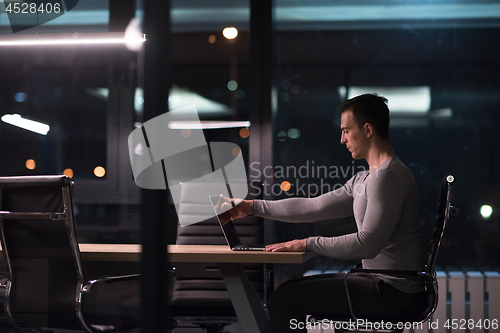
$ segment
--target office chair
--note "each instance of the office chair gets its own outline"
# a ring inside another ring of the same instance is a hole
[[[75,236],[72,206],[72,182],[67,176],[24,176],[20,177],[0,177],[0,232],[3,257],[7,268],[0,278],[0,298],[3,305],[3,314],[14,328],[23,331],[62,331],[75,330],[89,332],[130,332],[140,330],[139,318],[123,316],[119,314],[109,315],[101,313],[84,313],[83,302],[86,296],[95,288],[103,283],[114,283],[138,278],[138,274],[116,277],[111,277],[85,282],[78,244]]]
[[[437,257],[445,228],[451,214],[452,215],[458,215],[458,209],[452,206],[450,201],[451,191],[451,187],[455,180],[454,175],[446,175],[442,181],[438,201],[436,218],[431,241],[427,256],[425,272],[411,271],[365,269],[356,267],[346,272],[344,276],[345,287],[351,316],[345,318],[337,317],[333,314],[323,313],[318,313],[312,314],[309,318],[309,323],[320,325],[323,323],[329,323],[328,327],[333,326],[336,333],[340,333],[348,331],[355,327],[356,329],[367,328],[360,325],[348,325],[349,321],[356,323],[358,319],[353,311],[352,303],[349,294],[349,290],[347,282],[349,276],[353,274],[382,274],[400,277],[420,277],[425,284],[425,288],[428,294],[426,306],[418,313],[409,313],[403,318],[397,318],[397,320],[384,318],[371,318],[370,322],[386,323],[383,328],[392,328],[384,331],[390,331],[396,333],[402,333],[405,329],[397,326],[398,323],[423,323],[429,319],[436,309],[438,302],[438,287],[435,269]],[[331,321],[336,323],[336,325],[331,325]]]
[[[182,327],[181,322],[189,322],[204,329],[209,333],[222,331],[226,325],[236,321],[236,314],[232,305],[230,297],[216,263],[207,265],[207,272],[212,276],[181,276],[177,273],[174,279],[172,297],[170,303],[170,314],[180,321],[178,327]],[[227,245],[220,226],[216,218],[212,217],[203,221],[186,226],[178,227],[176,244],[189,245]],[[213,210],[208,197],[195,195],[206,191],[200,191],[201,187],[214,188],[210,182],[187,182],[182,184],[181,195],[183,206],[179,214],[179,220],[183,222],[202,219],[199,214],[207,214],[214,215]],[[255,216],[250,216],[233,221],[243,244],[263,244],[263,219]],[[263,264],[243,264],[244,269],[256,292],[262,299],[264,294],[264,269]],[[249,185],[248,200],[261,194],[256,190],[260,187],[256,182]],[[176,264],[176,272],[180,271],[179,264]]]

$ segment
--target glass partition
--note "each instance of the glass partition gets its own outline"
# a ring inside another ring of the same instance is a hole
[[[348,1],[342,2],[312,1],[306,2],[276,1],[278,110],[275,125],[274,179],[277,184],[275,198],[294,196],[314,197],[341,185],[356,172],[368,168],[364,162],[352,160],[350,154],[340,142],[340,104],[348,98],[369,91],[388,97],[391,111],[390,137],[397,156],[412,170],[420,192],[420,210],[426,245],[430,239],[440,181],[445,174],[450,173],[458,179],[453,189],[453,204],[460,208],[460,216],[452,218],[445,235],[445,240],[437,265],[452,267],[476,266],[493,267],[499,263],[498,236],[498,204],[499,166],[496,146],[498,137],[495,125],[499,120],[500,54],[499,5],[492,1],[440,1],[436,2],[408,1]],[[332,236],[356,230],[352,219],[294,226],[283,224],[277,225],[276,241],[315,235]],[[310,265],[324,270],[348,266],[353,263],[321,258]],[[296,275],[291,267],[288,275]]]
[[[173,87],[169,93],[169,109],[174,110],[191,104],[195,104],[207,142],[234,142],[241,148],[243,158],[248,170],[248,154],[250,129],[249,114],[250,103],[249,84],[250,77],[249,68],[249,0],[239,1],[217,1],[213,2],[195,1],[172,1],[171,6],[172,30],[172,55]],[[186,124],[176,124],[179,131],[187,129]]]
[[[110,1],[88,1],[58,1],[63,7],[59,16],[48,22],[18,31],[8,8],[15,2],[0,2],[0,131],[0,174],[4,176],[65,174],[74,180],[75,217],[78,236],[82,242],[140,242],[138,209],[140,202],[139,190],[133,181],[128,154],[127,137],[134,127],[134,93],[137,82],[137,52],[130,51],[123,43],[102,43],[102,39],[119,36],[120,32],[111,35],[108,31],[117,31],[117,15],[110,14]],[[40,45],[5,45],[15,40],[45,42]],[[70,44],[89,37],[96,38],[98,43]],[[123,33],[130,19],[125,17],[121,28]]]
[[[25,50],[2,50],[2,75],[4,87],[0,92],[2,104],[1,141],[0,159],[5,162],[0,164],[0,172],[4,175],[58,174],[65,173],[76,180],[106,178],[107,157],[108,93],[108,62],[103,60],[101,56],[87,51],[85,55],[78,49],[37,49]],[[8,119],[16,117],[42,123],[48,126],[48,132],[41,134],[32,130],[17,126]]]
[[[496,125],[500,120],[500,6],[497,1],[385,1],[275,0],[276,108],[272,116],[273,140],[255,148],[273,150],[273,167],[258,170],[275,200],[295,196],[314,197],[340,186],[355,173],[368,167],[363,161],[354,161],[340,141],[340,104],[350,97],[366,92],[375,92],[388,97],[392,112],[390,136],[397,155],[412,170],[420,192],[420,214],[426,238],[430,236],[440,181],[445,174],[452,173],[457,179],[453,189],[453,204],[460,208],[460,215],[450,221],[437,265],[452,267],[497,267],[499,260],[499,203],[500,161],[496,146],[498,139]],[[127,148],[127,137],[134,128],[142,123],[143,93],[137,81],[138,55],[120,47],[26,47],[0,50],[0,117],[6,120],[0,122],[0,175],[16,175],[70,173],[75,180],[75,203],[79,210],[76,218],[86,241],[138,241],[140,192],[133,180]],[[251,171],[249,127],[251,94],[251,61],[250,0],[227,1],[171,0],[172,89],[168,90],[170,111],[194,103],[203,122],[206,141],[234,142],[241,147],[247,171]],[[65,15],[39,27],[38,32],[90,33],[110,31],[110,1],[84,1]],[[276,223],[271,239],[279,241],[316,235],[331,236],[356,231],[352,218],[308,224]],[[353,263],[318,257],[299,268],[277,267],[278,282],[299,275],[312,268],[348,267]],[[5,115],[36,121],[51,126],[45,135],[14,126]],[[0,2],[0,38],[12,33],[4,2]],[[38,28],[30,28],[19,35],[35,34]],[[172,221],[176,218],[172,205]],[[137,5],[137,17],[142,15]]]

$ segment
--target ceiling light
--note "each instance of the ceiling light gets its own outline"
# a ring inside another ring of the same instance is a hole
[[[126,36],[124,33],[116,33],[108,32],[106,33],[85,33],[63,34],[44,34],[34,35],[30,34],[14,35],[4,35],[0,36],[0,46],[24,46],[47,45],[67,45],[90,44],[124,44],[128,45],[132,44],[143,43],[146,39],[146,35],[141,35],[131,34]]]
[[[172,121],[168,123],[168,129],[217,129],[228,128],[247,127],[251,126],[249,121]]]
[[[141,50],[143,43],[145,39],[145,35],[142,34],[140,20],[134,17],[129,23],[124,33],[125,45],[129,50],[137,52]]]
[[[430,86],[398,87],[377,87],[373,86],[371,87],[349,87],[347,97],[349,99],[362,94],[369,93],[375,93],[387,98],[390,111],[395,113],[420,114],[424,115],[428,113],[430,109],[431,99]]]
[[[236,38],[238,34],[238,30],[236,28],[232,27],[228,27],[223,30],[223,36],[228,39],[232,39]]]
[[[1,117],[1,120],[9,124],[31,131],[39,134],[46,135],[50,129],[49,125],[39,122],[23,118],[18,114],[6,114]]]

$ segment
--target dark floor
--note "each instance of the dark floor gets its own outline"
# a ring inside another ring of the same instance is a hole
[[[172,330],[172,333],[202,333],[206,331],[199,327],[192,326],[188,323],[180,323],[178,328]],[[4,323],[0,323],[0,333],[26,333],[26,331],[21,330],[13,328]],[[229,325],[225,326],[223,332],[232,333],[242,333],[241,327],[240,327],[239,323],[232,323]],[[72,331],[58,331],[61,333],[78,333],[81,331],[76,331],[70,330]]]

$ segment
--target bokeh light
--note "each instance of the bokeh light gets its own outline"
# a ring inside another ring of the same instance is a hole
[[[283,181],[280,186],[282,187],[280,188],[284,191],[286,191],[290,190],[291,186],[290,182],[286,181]]]
[[[74,174],[73,170],[70,168],[68,168],[64,170],[63,173],[65,175],[70,178],[73,178]]]
[[[25,164],[27,169],[32,170],[34,170],[36,166],[36,162],[32,159],[28,159]]]
[[[232,39],[236,38],[238,34],[238,30],[234,27],[225,27],[227,28],[223,29],[223,36],[228,39]]]
[[[287,133],[288,137],[292,139],[298,139],[300,136],[300,130],[299,130],[295,128],[290,128]]]
[[[288,137],[286,132],[284,131],[279,131],[277,134],[277,136],[278,140],[283,142],[284,141],[285,141],[287,137]]]
[[[105,174],[105,169],[101,166],[97,166],[94,170],[94,174],[95,176],[100,178],[104,176]]]
[[[231,91],[235,91],[238,87],[238,83],[234,80],[230,80],[227,84],[227,88]]]
[[[186,138],[190,137],[191,133],[191,130],[189,129],[182,129],[181,134],[184,138]]]
[[[232,150],[232,155],[235,157],[239,156],[241,153],[241,149],[238,147],[234,147]]]
[[[249,134],[249,130],[246,128],[241,128],[239,132],[240,137],[244,138],[248,138],[250,133]]]
[[[483,205],[480,210],[480,213],[484,219],[486,219],[490,218],[493,212],[493,208],[489,205]]]

